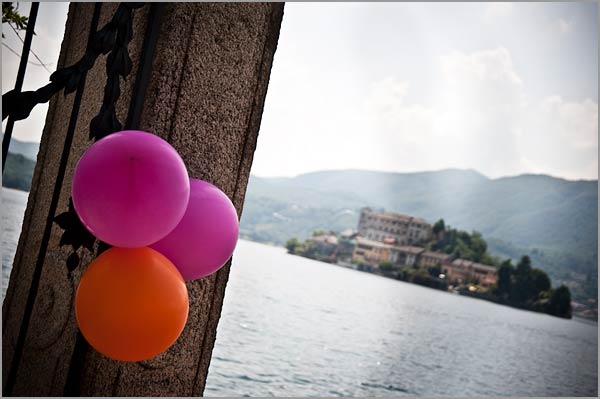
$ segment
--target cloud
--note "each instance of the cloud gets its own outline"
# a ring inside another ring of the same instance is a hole
[[[597,119],[590,111],[597,103],[596,91],[591,89],[595,80],[588,72],[591,38],[570,49],[571,43],[543,39],[559,34],[557,22],[561,15],[568,23],[574,11],[558,15],[555,7],[473,3],[457,4],[443,8],[392,6],[383,8],[371,7],[349,10],[344,7],[314,8],[291,2],[282,27],[269,86],[252,172],[260,176],[288,176],[317,170],[350,168],[393,171],[438,170],[444,168],[473,168],[493,177],[533,172],[547,173],[570,178],[595,178],[597,157],[589,148],[597,148],[589,134]],[[306,37],[306,19],[313,21],[312,29]],[[492,21],[487,24],[482,20],[485,12]],[[552,94],[563,95],[556,100]]]
[[[390,76],[381,81],[375,82],[370,85],[369,94],[365,102],[368,114],[382,124],[388,129],[394,129],[398,134],[402,135],[402,139],[408,142],[414,143],[418,143],[418,136],[413,134],[415,130],[420,132],[421,138],[426,135],[430,135],[433,131],[432,126],[432,122],[435,118],[433,110],[418,104],[406,104],[405,99],[409,88],[409,84],[394,77]]]
[[[512,14],[514,7],[513,3],[509,2],[491,2],[486,4],[484,11],[484,20],[490,21],[496,18],[502,17],[506,17]]]
[[[440,66],[443,76],[436,102],[426,105],[407,102],[410,91],[409,83],[392,76],[372,84],[364,105],[373,125],[385,132],[384,136],[388,142],[387,151],[392,148],[403,156],[396,159],[397,169],[404,170],[409,169],[416,170],[446,167],[473,168],[493,177],[521,173],[525,170],[542,172],[572,178],[597,178],[597,160],[598,104],[591,99],[569,102],[556,95],[536,101],[527,101],[522,80],[515,69],[510,52],[503,47],[470,53],[453,52],[440,58]]]
[[[374,125],[383,130],[390,141],[388,148],[402,148],[407,150],[403,158],[397,161],[401,169],[426,169],[454,167],[475,168],[491,176],[516,172],[519,165],[515,135],[514,115],[521,112],[520,105],[523,101],[521,91],[521,80],[515,71],[508,50],[500,48],[467,54],[456,51],[440,58],[442,82],[437,89],[438,94],[434,103],[427,105],[406,102],[409,84],[392,77],[371,85],[371,90],[365,102],[366,109]],[[496,156],[500,151],[503,156]]]
[[[69,3],[41,3],[35,30],[36,34],[32,40],[31,48],[47,66],[50,71],[56,71]],[[29,117],[16,123],[14,127],[13,136],[18,139],[28,141],[39,141],[41,137],[48,107],[47,103],[36,106]],[[20,59],[3,47],[2,52],[2,80],[3,92],[7,92],[14,87]],[[35,90],[49,83],[50,73],[40,66],[28,64],[22,90]],[[6,25],[4,31],[5,37],[4,42],[20,53],[23,45],[14,32]],[[18,11],[23,15],[28,15],[30,6],[28,3],[22,3],[22,8]],[[38,61],[31,53],[28,60],[38,63]],[[24,38],[25,34],[21,31],[20,36]],[[3,131],[6,124],[6,119],[3,123]]]
[[[440,58],[443,79],[447,83],[442,95],[452,97],[446,101],[457,102],[463,105],[475,108],[512,106],[522,101],[522,82],[515,70],[510,52],[505,47],[499,47],[495,49],[481,51],[468,54],[456,51]]]
[[[565,20],[566,19],[560,18],[558,21],[558,26],[559,30],[562,34],[566,34],[572,31],[572,23]]]
[[[524,163],[529,170],[548,173],[569,178],[597,178],[598,158],[598,104],[590,99],[577,102],[570,102],[563,99],[559,96],[551,96],[528,108],[522,123],[523,133],[520,138],[521,151]]]
[[[466,78],[470,79],[474,77],[480,81],[503,81],[507,82],[511,85],[520,85],[521,81],[514,68],[510,52],[504,47],[499,47],[495,49],[485,50],[468,54],[457,51],[441,57],[441,62],[446,79],[461,78]]]

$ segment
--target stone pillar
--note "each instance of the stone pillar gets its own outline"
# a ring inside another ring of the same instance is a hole
[[[79,338],[73,307],[74,293],[81,275],[93,257],[86,254],[81,266],[70,274],[66,268],[67,249],[58,246],[62,230],[54,224],[38,280],[34,272],[40,250],[43,232],[49,220],[50,199],[54,190],[74,95],[64,96],[60,93],[51,100],[20,239],[3,308],[3,393],[15,396],[60,396],[64,394],[87,396],[200,396],[203,392],[229,271],[229,264],[211,277],[188,283],[190,311],[186,327],[176,344],[163,354],[146,362],[132,363],[117,362],[100,355]],[[232,200],[240,216],[256,143],[267,87],[283,12],[283,3],[168,3],[162,10],[157,43],[139,129],[153,132],[169,141],[182,156],[192,177],[206,180],[220,187]],[[90,120],[99,112],[105,81],[105,61],[102,56],[88,75],[63,184],[60,190],[57,215],[67,210],[73,170],[79,158],[91,144],[88,138]],[[84,54],[94,4],[71,3],[58,68],[73,64]],[[134,37],[128,48],[135,68],[127,82],[121,83],[122,93],[118,103],[118,119],[125,121],[132,93],[148,18],[148,6],[134,12]],[[109,20],[116,8],[115,3],[104,3],[99,27]],[[11,392],[6,392],[8,376],[12,373]],[[27,307],[27,300],[34,289],[33,306]],[[25,337],[20,346],[18,336]]]

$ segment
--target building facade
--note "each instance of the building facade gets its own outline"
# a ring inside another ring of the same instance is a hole
[[[339,243],[335,233],[331,232],[327,233],[323,233],[312,237],[306,240],[306,251],[310,253],[312,258],[323,261],[332,262],[336,260]]]
[[[378,241],[371,240],[358,236],[356,239],[356,244],[353,252],[352,261],[355,263],[367,265],[374,267],[378,267],[383,262],[389,262],[393,265],[398,266],[408,266],[413,267],[418,264],[420,254],[424,252],[424,248],[412,246],[400,246]]]
[[[427,268],[432,267],[439,266],[450,261],[451,259],[451,255],[439,252],[428,251],[424,251],[420,256],[419,261],[419,266]]]
[[[449,281],[463,284],[469,281],[475,281],[484,286],[490,286],[496,283],[497,279],[497,271],[495,267],[459,258],[451,262],[446,263],[442,265],[442,271],[447,277]]]
[[[336,235],[332,232],[328,233],[324,233],[312,236],[306,240],[308,244],[315,246],[320,250],[327,251],[333,251],[337,248],[338,244],[338,240]]]
[[[419,267],[426,268],[440,266],[441,272],[449,282],[456,284],[477,283],[488,288],[497,282],[497,272],[496,267],[462,259],[452,259],[451,255],[438,252],[428,251],[421,247],[411,246],[402,246],[371,240],[359,236],[355,240],[356,244],[352,253],[352,262],[378,269],[383,262],[388,262],[399,269],[403,267]]]
[[[395,246],[396,258],[395,264],[402,266],[408,266],[413,267],[418,264],[419,256],[424,252],[424,248],[420,247],[410,246],[400,246],[396,247]]]
[[[354,263],[378,267],[383,262],[389,262],[394,263],[396,261],[393,250],[394,246],[392,245],[377,241],[370,240],[359,236],[356,239],[356,244],[353,251],[352,260]]]
[[[375,241],[394,240],[397,245],[405,246],[418,244],[430,240],[432,236],[432,226],[423,219],[401,214],[386,212],[378,212],[368,208],[362,208],[358,225],[358,234],[364,238]]]

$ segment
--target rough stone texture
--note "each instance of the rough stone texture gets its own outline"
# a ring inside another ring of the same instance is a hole
[[[283,3],[236,4],[230,3],[170,3],[164,9],[157,48],[141,121],[141,129],[153,132],[167,139],[181,154],[192,177],[204,179],[218,186],[231,198],[240,215],[257,137],[274,52],[276,47],[283,10]],[[72,305],[75,290],[81,274],[92,259],[87,255],[78,269],[69,277],[65,264],[68,251],[58,247],[61,230],[55,225],[49,244],[21,360],[13,395],[50,396],[63,395],[68,384],[68,392],[88,396],[156,396],[198,396],[203,392],[229,271],[229,264],[211,277],[189,283],[190,311],[187,325],[177,343],[165,353],[145,362],[123,363],[107,359],[84,344],[76,346],[77,328]],[[3,309],[3,388],[11,364],[46,220],[74,96],[59,95],[51,101],[21,236]],[[72,173],[78,159],[90,144],[88,137],[89,122],[98,112],[105,82],[104,59],[100,58],[88,75],[76,131],[58,207],[57,214],[67,210]],[[71,65],[83,54],[93,8],[93,4],[71,3],[59,66]],[[134,12],[134,38],[129,47],[134,66],[138,64],[147,18],[147,6]],[[117,112],[122,122],[126,119],[136,68],[124,84]],[[100,26],[113,14],[116,4],[104,3]],[[69,367],[74,361],[80,364],[69,378]]]

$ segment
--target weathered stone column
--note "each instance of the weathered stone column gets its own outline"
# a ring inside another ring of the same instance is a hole
[[[62,230],[54,224],[38,279],[35,270],[44,229],[54,215],[49,215],[50,199],[54,190],[74,95],[64,96],[60,93],[51,100],[20,239],[3,308],[3,392],[15,396],[59,396],[65,394],[88,396],[116,395],[121,396],[198,396],[203,392],[230,266],[207,278],[189,283],[190,311],[187,326],[176,344],[165,353],[149,361],[137,363],[122,363],[105,358],[77,338],[77,328],[73,308],[74,293],[81,275],[93,257],[86,254],[81,266],[69,274],[66,265],[67,250],[58,246]],[[241,215],[242,207],[260,123],[267,86],[283,13],[283,3],[171,3],[164,6],[161,15],[159,33],[140,123],[140,129],[153,132],[168,140],[181,154],[192,177],[204,179],[220,187],[232,200]],[[88,138],[90,120],[99,112],[105,81],[105,61],[102,56],[88,75],[72,146],[68,149],[69,157],[56,214],[67,211],[70,194],[72,173],[79,158],[92,143]],[[71,3],[58,68],[73,64],[84,54],[94,4]],[[133,90],[136,70],[139,65],[148,17],[148,6],[134,12],[134,36],[129,48],[134,67],[129,79],[121,85],[122,93],[118,103],[118,119],[125,121]],[[102,8],[100,27],[109,20],[116,8],[115,3],[105,3]],[[7,392],[7,381],[12,372],[11,392]],[[26,307],[28,298],[33,298],[33,306]]]

